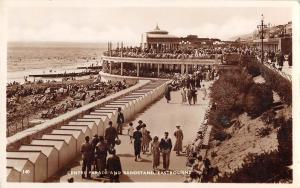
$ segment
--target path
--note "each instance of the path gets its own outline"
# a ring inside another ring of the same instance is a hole
[[[172,99],[170,103],[166,103],[165,99],[163,98],[147,108],[143,113],[138,114],[133,122],[135,128],[137,124],[137,121],[141,119],[147,125],[147,129],[150,130],[152,138],[157,135],[161,139],[165,131],[168,131],[174,146],[175,142],[175,138],[173,134],[177,125],[181,125],[181,129],[183,130],[184,136],[183,144],[185,145],[193,139],[204,117],[208,104],[208,99],[203,101],[201,91],[198,92],[198,104],[194,105],[181,104],[181,98],[180,91],[171,92]],[[143,171],[143,173],[152,173],[151,175],[139,175],[129,174],[121,176],[120,181],[123,182],[183,182],[184,178],[182,175],[170,174],[167,175],[163,174],[153,174],[152,171],[152,155],[141,155],[142,159],[140,162],[134,162],[134,155],[133,144],[130,144],[128,136],[120,136],[122,144],[116,147],[117,154],[120,156],[123,169],[123,171],[138,173],[139,171]],[[171,154],[170,169],[175,172],[184,171],[186,170],[186,158],[184,155],[178,157],[173,150]],[[102,179],[82,180],[80,175],[74,176],[75,182],[87,182],[108,181]],[[65,182],[71,177],[70,172],[64,172],[56,181]],[[72,164],[69,170],[74,171],[80,171],[82,161],[77,161],[73,164]],[[161,160],[161,164],[159,168],[162,168],[162,157]],[[127,130],[123,130],[123,133],[126,134]],[[206,83],[206,88],[209,86]]]

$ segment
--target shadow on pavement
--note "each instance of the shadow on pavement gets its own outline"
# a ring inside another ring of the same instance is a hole
[[[119,157],[134,157],[134,155],[130,154],[118,154]]]

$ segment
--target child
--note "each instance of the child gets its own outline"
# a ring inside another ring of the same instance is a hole
[[[130,143],[132,143],[134,128],[133,127],[133,123],[131,122],[129,123],[128,134],[130,138]]]

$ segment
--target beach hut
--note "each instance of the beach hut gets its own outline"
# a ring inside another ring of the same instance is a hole
[[[61,135],[71,135],[75,138],[76,144],[76,154],[81,153],[81,144],[85,142],[85,138],[83,137],[85,137],[84,133],[80,130],[76,129],[54,129],[52,132],[52,134]]]
[[[111,110],[105,109],[107,110],[101,109],[96,109],[95,111],[90,113],[89,115],[106,115],[108,117],[109,121],[112,121],[113,122],[113,126],[116,126],[117,118],[116,114],[116,110]]]
[[[138,96],[128,95],[129,96],[125,96],[124,99],[133,99],[135,102],[135,113],[137,113],[141,111],[143,107],[142,101],[143,97],[142,96]]]
[[[9,167],[11,167],[17,170],[21,174],[20,178],[20,182],[34,182],[34,175],[35,177],[34,168],[34,164],[28,159],[21,158],[17,158],[7,157],[6,159],[8,168]]]
[[[66,125],[59,127],[62,129],[72,130],[76,129],[74,130],[78,130],[82,131],[82,132],[84,135],[84,137],[88,136],[91,137],[92,135],[90,130],[88,126],[86,125],[81,126],[77,125],[74,126],[70,125]]]
[[[121,108],[121,112],[125,115],[124,116],[125,121],[129,121],[128,120],[132,114],[132,113],[129,103],[117,103],[119,104],[114,103],[110,103],[106,105],[105,104],[105,108],[112,109],[114,109],[118,110],[118,108]]]
[[[76,141],[72,134],[67,134],[63,135],[59,134],[55,134],[51,133],[52,134],[44,134],[42,137],[42,139],[48,139],[52,140],[50,139],[57,140],[64,140],[66,143],[68,147],[69,153],[68,157],[69,156],[68,162],[69,161],[70,161],[76,157]]]
[[[57,149],[52,145],[21,145],[19,149],[19,151],[41,151],[47,158],[47,166],[46,170],[47,172],[47,176],[50,177],[54,175],[58,169],[59,167],[59,154]]]
[[[142,109],[150,103],[151,97],[148,93],[141,92],[143,93],[138,92],[134,92],[129,95],[131,96],[138,96],[142,97],[142,101],[141,99],[142,105]]]
[[[157,88],[153,88],[155,89],[141,89],[136,91],[132,93],[133,95],[138,94],[146,94],[146,96],[148,104],[150,104],[152,100],[154,97],[154,93],[156,92]]]
[[[7,166],[6,169],[6,176],[7,182],[21,182],[21,172],[18,171],[14,168],[10,166]]]
[[[101,133],[104,126],[105,126],[103,121],[101,117],[96,117],[94,118],[80,118],[76,119],[76,121],[81,122],[94,122],[96,124],[97,128],[97,134],[100,136]]]
[[[132,111],[132,115],[133,114],[131,118],[135,118],[134,117],[137,111],[136,106],[137,106],[136,102],[137,103],[136,99],[130,99],[123,98],[119,99],[111,103],[128,103],[130,106]]]
[[[88,119],[97,119],[101,118],[101,120],[103,121],[103,125],[104,126],[100,127],[100,129],[98,133],[99,136],[104,136],[104,131],[106,127],[107,127],[110,120],[108,116],[109,115],[101,114],[103,115],[97,114],[95,115],[84,115],[83,118]]]
[[[69,158],[70,152],[69,154],[68,146],[64,140],[60,139],[55,140],[53,139],[35,139],[33,140],[32,140],[31,144],[36,145],[52,145],[58,150],[58,154],[59,168],[60,169],[64,167],[68,164],[69,160],[70,156]]]
[[[76,121],[72,121],[67,124],[73,126],[78,126],[76,125],[80,126],[84,125],[88,126],[89,130],[90,128],[91,134],[92,135],[97,134],[98,132],[98,128],[95,122],[87,121],[83,122],[85,121],[80,121],[74,120]]]
[[[34,178],[34,182],[43,182],[48,178],[47,169],[47,158],[45,154],[44,154],[40,151],[34,150],[36,151],[20,151],[6,152],[6,156],[10,158],[16,158],[29,159],[34,165],[34,174],[35,174]]]

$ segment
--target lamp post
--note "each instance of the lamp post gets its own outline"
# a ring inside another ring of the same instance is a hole
[[[267,28],[267,25],[264,25],[264,17],[262,13],[261,18],[261,24],[256,26],[258,27],[257,28],[260,30],[261,34],[261,63],[265,62],[264,61],[264,55],[263,44],[264,40],[263,42],[264,36],[264,29]]]

